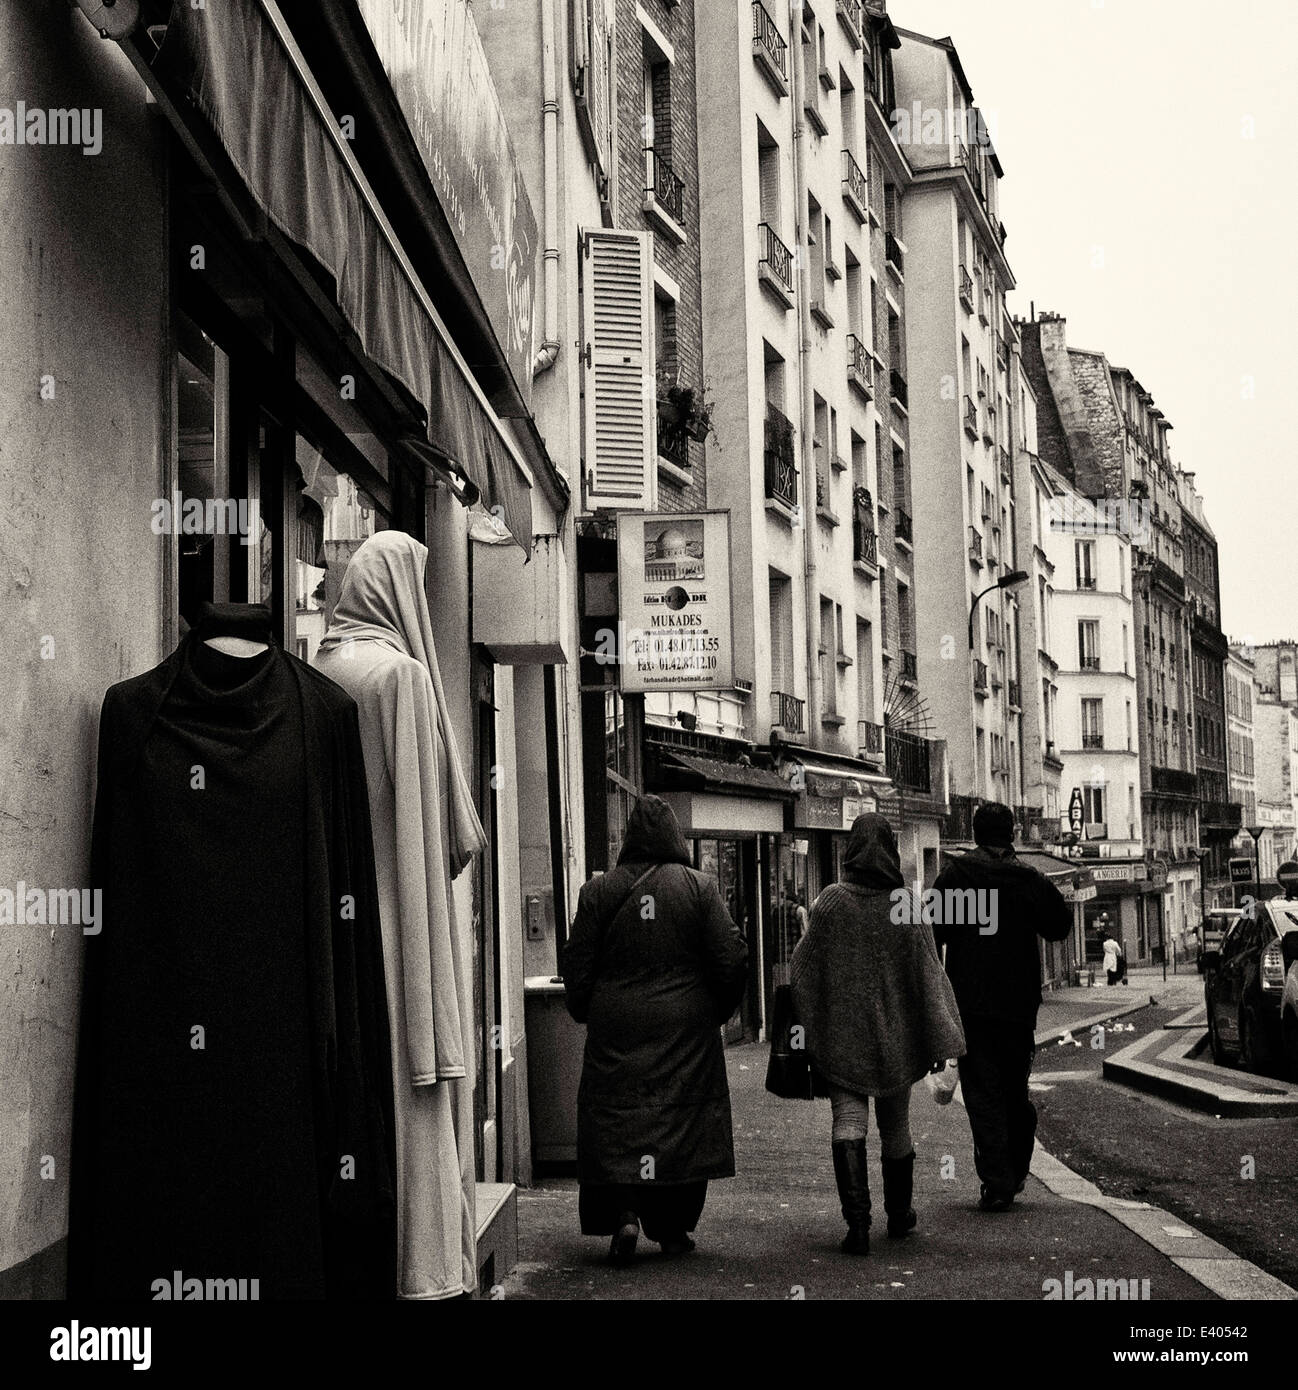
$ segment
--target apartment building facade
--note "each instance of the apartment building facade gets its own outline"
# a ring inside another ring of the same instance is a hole
[[[1230,852],[1232,857],[1252,856],[1253,842],[1245,827],[1258,825],[1258,804],[1254,752],[1254,732],[1253,715],[1255,670],[1251,655],[1240,645],[1231,643],[1229,649],[1226,671],[1227,762],[1230,799],[1241,806],[1241,826],[1231,841]],[[1233,889],[1222,901],[1227,905],[1233,905],[1236,896]]]
[[[1195,488],[1193,472],[1180,472],[1184,576],[1190,620],[1194,753],[1199,795],[1199,829],[1200,873],[1204,905],[1230,900],[1229,862],[1231,842],[1241,826],[1242,804],[1230,795],[1227,698],[1226,687],[1229,643],[1220,626],[1220,591],[1217,541],[1206,518],[1203,500]]]
[[[998,212],[1000,164],[952,44],[899,29],[900,45],[894,57],[898,138],[914,172],[903,202],[908,273],[907,340],[911,442],[915,466],[915,588],[920,593],[916,628],[928,699],[939,727],[950,731],[948,746],[955,803],[947,830],[954,840],[969,839],[969,811],[979,798],[1022,804],[1020,605],[1013,587],[995,587],[1018,571],[1013,451],[1021,445],[1020,400],[1013,383],[1018,335],[1005,310],[1005,293],[1014,286]]]

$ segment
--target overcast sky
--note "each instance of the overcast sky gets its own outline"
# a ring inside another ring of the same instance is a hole
[[[1295,476],[1298,384],[1298,0],[896,0],[888,9],[897,26],[954,41],[978,105],[986,112],[1005,175],[1001,188],[1006,249],[1019,286],[1010,303],[1026,316],[1030,303],[1065,315],[1069,345],[1104,351],[1112,364],[1130,368],[1171,420],[1174,457],[1195,476],[1220,547],[1223,628],[1234,638],[1298,637],[1298,480]]]

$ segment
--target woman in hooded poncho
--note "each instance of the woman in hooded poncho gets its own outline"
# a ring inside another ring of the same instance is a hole
[[[832,1149],[835,1177],[848,1233],[841,1247],[848,1254],[868,1254],[871,1207],[866,1154],[868,1098],[873,1097],[882,1150],[881,1165],[889,1237],[904,1237],[917,1223],[911,1204],[915,1155],[909,1124],[910,1088],[938,1062],[964,1054],[964,1039],[954,995],[937,955],[932,932],[905,887],[895,837],[884,816],[869,814],[858,817],[852,827],[841,883],[829,886],[813,903],[809,929],[791,957],[791,981],[796,1017],[806,1030],[806,1043],[831,1100],[833,1116]]]
[[[640,1229],[671,1255],[694,1249],[689,1236],[701,1215],[709,1179],[734,1175],[731,1115],[720,1028],[738,1006],[746,981],[747,949],[712,879],[690,867],[689,853],[671,808],[659,797],[645,796],[632,811],[617,868],[583,886],[563,962],[567,1007],[575,1020],[588,1026],[578,1103],[578,1161],[582,1233],[613,1236],[609,1258],[620,1265],[632,1259]]]

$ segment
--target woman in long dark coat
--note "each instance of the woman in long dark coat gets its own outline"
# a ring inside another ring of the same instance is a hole
[[[955,997],[937,955],[933,934],[904,885],[895,836],[885,817],[868,813],[853,822],[841,882],[824,889],[812,906],[809,930],[793,953],[790,975],[796,1016],[806,1030],[806,1045],[827,1088],[833,1112],[832,1149],[835,1176],[848,1233],[841,1246],[845,1254],[867,1255],[871,1208],[866,1157],[868,1099],[872,1097],[881,1143],[881,1166],[889,1237],[904,1237],[917,1223],[911,1204],[915,1155],[909,1125],[910,1088],[937,1063],[964,1054],[965,1042]]]
[[[701,1215],[709,1179],[735,1175],[731,1115],[720,1028],[737,1007],[746,981],[747,948],[711,879],[690,867],[690,855],[671,808],[658,797],[645,796],[632,811],[617,868],[583,886],[563,963],[567,1009],[588,1028],[578,1103],[578,1161],[582,1233],[612,1236],[609,1260],[622,1264],[632,1259],[640,1229],[671,1255],[694,1249],[689,1236]]]

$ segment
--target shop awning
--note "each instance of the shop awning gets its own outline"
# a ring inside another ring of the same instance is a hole
[[[1089,885],[1093,880],[1083,864],[1079,863],[1074,864],[1037,851],[1015,849],[1018,860],[1041,873],[1056,884],[1072,883],[1074,876],[1085,875],[1085,884]]]
[[[660,774],[664,787],[752,794],[787,798],[794,793],[787,782],[773,771],[693,754],[671,751],[660,766]]]
[[[273,0],[224,0],[195,9],[187,0],[174,0],[158,58],[141,69],[180,123],[205,122],[259,207],[285,236],[308,251],[334,280],[337,305],[368,357],[405,387],[426,412],[428,447],[472,484],[487,506],[498,509],[510,533],[526,551],[532,543],[531,475],[514,441],[492,409],[410,263]]]

